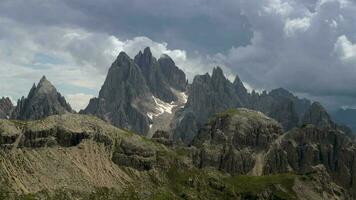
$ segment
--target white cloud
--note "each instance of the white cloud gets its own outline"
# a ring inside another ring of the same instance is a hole
[[[344,35],[343,35],[339,37],[338,38],[335,44],[335,48],[334,51],[339,57],[343,62],[352,62],[354,61],[356,65],[356,44],[354,44]]]
[[[288,18],[287,20],[284,27],[284,31],[287,36],[292,36],[299,32],[305,32],[310,26],[310,19],[309,17],[305,17],[303,18],[290,19]]]
[[[293,9],[293,8],[287,1],[279,0],[269,0],[267,5],[264,7],[263,8],[264,11],[270,14],[278,14],[284,16],[289,14]]]
[[[76,93],[78,94],[69,94],[65,96],[65,97],[74,110],[79,111],[82,109],[84,109],[88,104],[90,99],[94,97],[93,95],[81,93]]]

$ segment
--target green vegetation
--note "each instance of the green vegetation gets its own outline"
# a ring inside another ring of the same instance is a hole
[[[291,200],[296,199],[296,195],[293,190],[294,181],[297,175],[291,174],[283,174],[255,177],[257,176],[232,176],[213,170],[202,170],[193,168],[188,170],[180,170],[176,168],[171,168],[166,172],[167,179],[167,183],[139,183],[143,185],[135,187],[131,186],[125,189],[122,193],[115,189],[102,187],[94,189],[91,193],[78,192],[64,189],[49,193],[44,191],[34,194],[28,194],[10,198],[9,193],[6,187],[0,187],[0,199],[33,200],[39,199],[60,200],[80,199],[97,200],[137,200],[141,199],[154,200],[161,200],[170,199],[174,200],[187,199],[200,199],[204,200],[235,199],[239,198],[244,199],[259,199],[262,194],[267,194],[278,200]],[[154,185],[153,189],[148,189],[152,187],[143,187],[146,184]]]
[[[292,188],[296,177],[296,175],[290,174],[284,174],[265,176],[258,177],[254,176],[230,176],[217,171],[207,170],[202,170],[194,169],[181,171],[174,168],[171,168],[167,174],[170,181],[169,188],[171,191],[179,197],[185,199],[234,199],[240,197],[244,199],[257,199],[263,193],[268,193],[274,198],[272,199],[289,200],[296,199],[296,195]]]

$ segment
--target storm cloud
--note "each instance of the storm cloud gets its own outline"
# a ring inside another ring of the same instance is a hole
[[[169,54],[188,75],[190,79],[196,74],[208,73],[216,64],[222,66],[229,78],[238,73],[241,79],[253,88],[260,90],[283,87],[292,91],[299,95],[320,101],[331,109],[343,106],[356,107],[356,2],[349,0],[227,0],[222,1],[204,0],[184,0],[178,1],[156,0],[101,0],[1,0],[0,5],[0,96],[9,96],[15,99],[26,94],[33,82],[45,73],[49,78],[77,109],[83,108],[89,98],[96,95],[105,77],[108,68],[119,52],[124,50],[131,56],[146,46],[151,46],[155,56],[165,53]]]

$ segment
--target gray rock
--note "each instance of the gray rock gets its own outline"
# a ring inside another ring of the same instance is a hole
[[[256,162],[254,154],[258,153],[261,151],[267,151],[272,143],[280,136],[283,134],[281,126],[275,121],[259,112],[246,109],[233,109],[216,115],[204,128],[200,130],[198,134],[194,139],[192,145],[198,148],[195,163],[199,167],[212,167],[234,174],[246,174],[252,170]]]

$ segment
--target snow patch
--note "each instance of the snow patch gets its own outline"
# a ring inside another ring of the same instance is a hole
[[[175,106],[174,103],[175,102],[167,103],[161,100],[160,99],[153,96],[153,98],[155,102],[157,107],[156,106],[156,110],[160,113],[157,115],[160,115],[166,112],[170,114],[172,114],[172,111]]]

